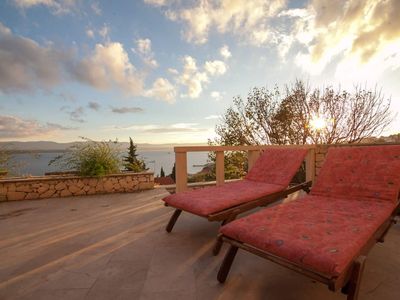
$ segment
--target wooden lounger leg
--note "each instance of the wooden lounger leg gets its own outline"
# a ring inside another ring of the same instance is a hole
[[[238,247],[231,245],[225,257],[218,273],[217,278],[220,283],[224,283],[230,270],[232,264],[238,250]]]
[[[218,235],[213,248],[213,255],[216,256],[218,255],[221,249],[223,243],[222,238],[222,234],[218,234]]]
[[[183,210],[177,209],[176,209],[170,219],[166,227],[166,230],[167,232],[171,232],[176,222],[176,221],[180,215],[182,211]]]
[[[362,276],[364,269],[366,257],[365,256],[361,256],[355,261],[355,265],[353,270],[349,281],[343,289],[342,287],[342,292],[346,293],[348,296],[347,295],[347,300],[357,300]]]
[[[213,255],[216,256],[218,255],[221,249],[223,243],[222,238],[222,234],[218,234],[218,235],[213,248]],[[229,218],[225,219],[222,223],[221,226],[223,226],[228,223],[236,219],[236,214],[232,214]]]
[[[387,235],[388,231],[389,231],[392,224],[396,224],[396,221],[394,217],[391,220],[391,224],[390,224],[379,238],[377,241],[377,242],[382,243],[384,243],[386,235]]]

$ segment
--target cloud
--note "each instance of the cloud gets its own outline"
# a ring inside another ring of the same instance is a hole
[[[320,74],[329,63],[336,59],[340,60],[339,64],[365,71],[376,72],[375,65],[381,73],[385,69],[394,65],[399,65],[398,58],[388,64],[384,62],[394,54],[399,53],[400,37],[400,1],[394,0],[381,1],[369,0],[342,1],[341,5],[329,1],[313,0],[306,9],[306,15],[296,21],[296,37],[299,42],[306,46],[306,50],[297,55],[297,64],[314,74]],[[339,70],[339,76],[346,74]],[[356,73],[361,75],[361,71]],[[370,66],[365,68],[366,64]]]
[[[186,88],[186,93],[181,95],[183,97],[198,98],[202,92],[204,84],[210,83],[210,78],[218,76],[225,74],[228,68],[225,62],[220,60],[206,61],[203,66],[203,68],[198,69],[196,59],[186,54],[183,59],[183,69],[180,75],[177,76],[177,82]],[[172,70],[176,71],[175,69]]]
[[[14,4],[18,7],[22,9],[28,9],[35,6],[39,6],[39,5],[48,7],[52,13],[57,15],[60,14],[66,14],[72,12],[76,7],[77,1],[75,0],[13,0]]]
[[[140,39],[136,40],[136,49],[132,49],[132,51],[138,54],[145,64],[153,68],[159,67],[158,66],[158,62],[155,60],[153,50],[152,52],[151,40],[146,38],[147,39]]]
[[[121,114],[128,113],[138,113],[143,112],[143,109],[139,107],[119,107],[121,108],[112,107],[111,111],[115,113]]]
[[[100,104],[94,101],[90,101],[88,104],[88,107],[93,110],[98,111],[100,110],[101,106]]]
[[[41,124],[35,120],[28,120],[20,118],[15,116],[5,115],[0,115],[0,138],[3,139],[17,138],[30,137],[42,136],[50,134],[58,131],[71,130],[78,129],[76,128],[66,127],[59,124],[51,123]]]
[[[100,4],[98,2],[94,2],[91,4],[91,8],[95,14],[100,16],[101,14],[102,16],[102,11],[100,7]]]
[[[216,101],[221,101],[223,98],[223,94],[217,91],[212,91],[210,94],[211,97]]]
[[[151,40],[149,39],[138,39],[137,41],[136,39],[137,49],[137,50],[139,53],[147,55],[147,54],[151,53]]]
[[[34,41],[30,39],[13,35],[9,29],[0,23],[0,90],[4,92],[26,91],[36,88],[50,88],[60,83],[66,75],[75,80],[93,87],[97,89],[104,90],[116,87],[129,95],[141,95],[143,88],[143,80],[142,75],[137,72],[135,67],[130,62],[128,56],[121,43],[113,43],[97,44],[91,54],[85,58],[81,60],[72,57],[71,53],[64,52],[54,49],[52,45],[41,46]]]
[[[270,23],[271,19],[276,16],[285,8],[286,0],[273,0],[269,1],[261,0],[255,0],[251,1],[245,0],[238,0],[234,1],[228,0],[215,1],[211,0],[197,1],[193,1],[194,5],[182,7],[173,1],[168,3],[165,1],[150,1],[146,0],[145,2],[151,5],[158,6],[167,6],[166,17],[173,21],[185,23],[183,34],[187,41],[199,44],[203,44],[207,42],[210,31],[215,30],[221,33],[230,33],[246,40],[252,44],[257,45],[268,42],[268,39],[272,33]]]
[[[190,133],[203,132],[209,130],[204,128],[198,128],[199,123],[174,123],[176,124],[165,125],[149,124],[125,126],[127,127],[114,126],[107,130],[132,130],[137,131],[141,133],[163,133],[167,134],[186,133]]]
[[[102,28],[98,31],[99,35],[103,37],[104,39],[108,39],[110,30],[110,27],[106,24],[104,24]]]
[[[228,46],[226,45],[225,45],[219,49],[221,50],[219,51],[221,56],[225,59],[227,59],[231,57],[232,55],[230,51]]]
[[[66,92],[62,92],[56,95],[59,96],[63,101],[70,102],[76,102],[76,98],[73,94]]]
[[[5,26],[5,25],[0,22],[0,35],[10,35],[12,33],[10,29]]]
[[[152,88],[149,90],[145,92],[145,96],[154,98],[165,101],[168,103],[174,103],[176,98],[177,92],[175,86],[172,85],[167,79],[163,78],[157,78],[153,84]]]
[[[222,75],[226,72],[227,68],[226,64],[222,61],[218,60],[213,60],[215,61],[207,61],[204,66],[206,71],[211,75],[215,76],[218,75]]]
[[[128,95],[141,95],[143,91],[143,76],[137,72],[135,67],[131,63],[128,56],[121,43],[113,42],[111,43],[101,44],[97,44],[93,52],[87,57],[75,65],[70,67],[70,71],[75,79],[101,90],[109,89],[113,87],[117,87]]]
[[[222,117],[219,115],[211,115],[204,118],[204,119],[208,120],[219,119]]]
[[[167,2],[167,0],[145,0],[144,1],[146,4],[150,4],[156,6],[164,6]]]
[[[86,34],[88,37],[93,39],[95,35],[93,30],[89,29],[87,29],[86,32]]]
[[[74,57],[72,52],[61,51],[54,48],[52,44],[42,46],[30,39],[13,35],[10,29],[5,26],[0,22],[0,91],[7,93],[31,91],[38,88],[49,89],[63,82],[67,79],[71,79],[99,90],[109,90],[115,87],[128,96],[139,96],[154,97],[172,103],[176,96],[175,88],[167,79],[159,78],[154,82],[149,91],[144,90],[144,74],[138,71],[130,61],[127,53],[121,43],[113,42],[99,43],[95,45],[94,49],[83,58]],[[140,52],[151,56],[151,43],[146,42],[140,46]],[[68,98],[60,95],[64,99]],[[81,118],[73,118],[77,120]]]
[[[181,96],[186,96],[190,98],[198,98],[202,91],[203,87],[203,83],[209,82],[209,78],[205,72],[200,72],[197,68],[196,61],[193,57],[189,56],[185,56],[183,59],[184,64],[182,73],[178,79],[180,84],[181,84],[187,88],[187,94]]]
[[[84,114],[84,108],[80,106],[81,107],[78,107],[72,111],[69,111],[68,113],[70,117],[70,120],[76,122],[83,123],[86,121],[82,118]]]
[[[12,35],[11,30],[0,23],[0,90],[6,92],[11,92],[21,90],[30,90],[35,87],[47,88],[58,84],[61,80],[61,65],[58,63],[66,58],[66,54],[56,50],[50,46],[42,47],[32,40],[27,38]]]
[[[179,74],[178,70],[177,70],[173,68],[168,68],[168,70],[167,70],[170,74],[177,75]]]

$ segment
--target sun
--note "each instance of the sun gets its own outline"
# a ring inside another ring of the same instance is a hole
[[[327,127],[327,123],[325,119],[319,116],[314,116],[310,121],[310,126],[313,130],[318,131],[320,131]]]

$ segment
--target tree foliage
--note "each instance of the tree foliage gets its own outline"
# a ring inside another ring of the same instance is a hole
[[[162,166],[160,172],[160,177],[165,177],[165,172]]]
[[[129,136],[130,142],[130,144],[128,150],[128,155],[123,158],[125,169],[125,170],[130,171],[137,172],[141,172],[147,170],[147,168],[144,161],[143,160],[138,158],[138,154],[136,154],[137,148],[137,147],[133,142],[132,138],[130,137]]]
[[[169,176],[175,181],[176,173],[176,163],[174,163],[171,173]]]

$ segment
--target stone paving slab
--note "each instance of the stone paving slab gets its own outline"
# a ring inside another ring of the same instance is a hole
[[[331,292],[323,285],[251,254],[239,251],[227,281],[224,285],[219,284],[216,277],[226,246],[218,257],[211,256],[211,250],[219,225],[183,212],[172,233],[166,234],[164,228],[172,212],[172,208],[165,208],[160,199],[168,193],[160,188],[140,193],[104,195],[30,201],[0,203],[0,299],[69,299],[141,299],[288,299],[345,299],[345,295]],[[394,225],[389,233],[384,244],[377,244],[369,254],[359,299],[400,299],[400,225]]]

